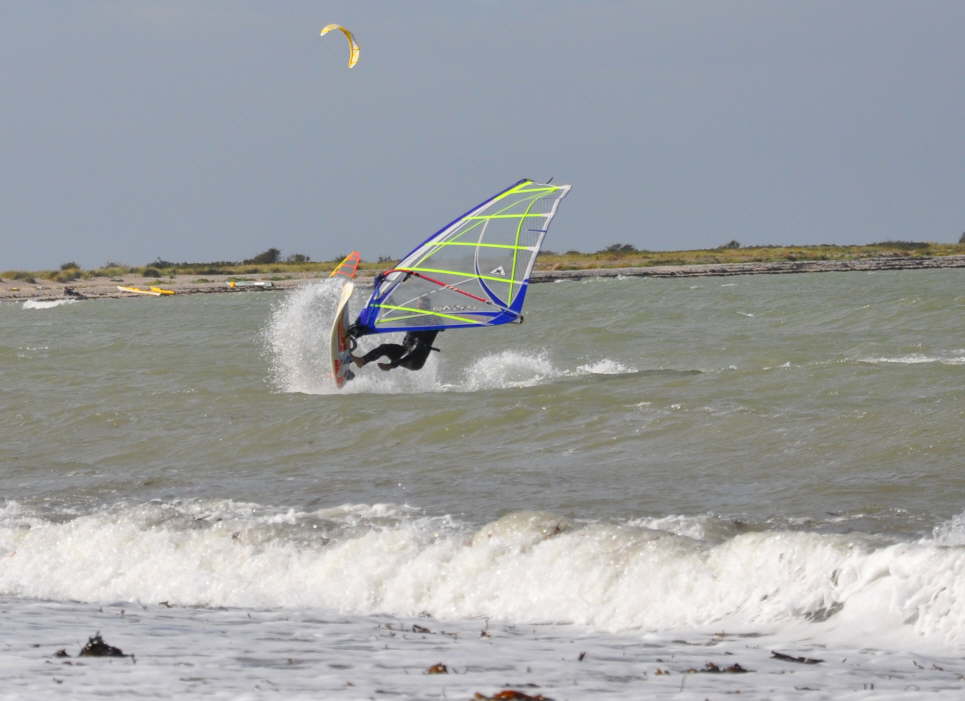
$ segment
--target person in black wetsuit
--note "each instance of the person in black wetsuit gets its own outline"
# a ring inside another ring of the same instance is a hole
[[[378,346],[361,357],[352,356],[352,359],[359,368],[383,356],[388,357],[390,362],[382,362],[377,364],[384,372],[397,367],[403,367],[412,371],[421,370],[432,350],[439,351],[432,344],[440,330],[428,330],[426,331],[413,331],[407,332],[401,344],[391,343],[385,343]]]

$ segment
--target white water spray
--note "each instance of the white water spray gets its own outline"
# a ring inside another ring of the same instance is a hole
[[[337,302],[345,280],[339,278],[319,281],[296,289],[276,304],[263,334],[266,355],[270,360],[270,381],[279,391],[312,394],[345,394],[368,393],[383,394],[494,390],[540,385],[565,377],[589,374],[617,374],[636,371],[615,361],[604,359],[569,370],[556,368],[545,349],[535,353],[506,349],[467,359],[445,356],[445,335],[440,336],[444,354],[432,354],[422,371],[414,372],[399,369],[383,373],[374,362],[362,369],[353,368],[357,376],[339,391],[331,378],[329,335]],[[361,354],[383,342],[400,342],[401,334],[378,334],[362,338],[357,353]],[[362,296],[355,295],[350,303],[351,314],[363,305]]]

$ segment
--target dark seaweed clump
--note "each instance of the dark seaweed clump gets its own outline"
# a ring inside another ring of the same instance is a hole
[[[78,656],[82,657],[86,656],[93,657],[128,657],[122,650],[106,643],[98,632],[94,636],[90,637],[87,643],[81,650]]]

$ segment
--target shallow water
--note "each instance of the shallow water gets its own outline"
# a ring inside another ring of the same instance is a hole
[[[423,372],[365,370],[341,393],[328,381],[326,337],[339,282],[326,280],[290,292],[78,302],[66,305],[0,304],[0,596],[8,637],[0,666],[19,669],[12,698],[52,686],[66,697],[120,693],[129,682],[150,696],[152,679],[181,663],[198,665],[178,695],[372,697],[379,689],[409,698],[465,697],[526,681],[553,698],[586,698],[590,687],[608,696],[635,698],[644,679],[648,693],[670,696],[730,690],[773,699],[805,685],[836,697],[912,693],[908,685],[960,694],[962,684],[950,670],[965,648],[965,499],[961,428],[965,414],[965,301],[962,270],[599,281],[533,285],[523,326],[444,333]],[[60,685],[50,680],[54,649],[82,645],[94,631],[138,655],[137,665],[85,668]],[[769,645],[785,645],[852,662],[790,670],[769,658]],[[390,662],[355,661],[351,674],[330,673],[311,646],[336,659],[355,649],[371,655],[388,644]],[[755,674],[681,676],[728,652]],[[605,651],[606,664],[573,663],[573,639]],[[386,640],[389,631],[415,625],[461,633]],[[470,676],[422,675],[428,665],[447,661]],[[493,639],[478,635],[484,623],[516,632]],[[211,649],[200,663],[178,650]],[[117,611],[139,611],[136,627]]]

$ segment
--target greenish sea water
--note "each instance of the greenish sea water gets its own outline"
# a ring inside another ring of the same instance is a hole
[[[669,279],[616,279],[532,285],[522,326],[444,332],[425,371],[384,373],[370,365],[341,393],[328,380],[326,338],[340,281],[313,282],[291,292],[0,305],[0,598],[17,641],[40,635],[31,620],[91,614],[108,602],[254,612],[270,628],[278,614],[352,621],[350,640],[368,650],[370,626],[422,614],[466,628],[481,620],[580,626],[581,635],[658,635],[727,629],[825,645],[859,644],[876,649],[921,645],[959,655],[965,648],[965,457],[965,270],[939,270]],[[545,648],[569,657],[572,628],[553,628]],[[633,699],[633,687],[614,678],[602,683],[614,695]],[[214,630],[184,621],[192,637],[213,643]],[[163,619],[144,608],[145,631],[160,635]],[[565,687],[563,666],[546,673]],[[382,672],[366,667],[372,685]],[[748,691],[767,696],[764,682]]]

